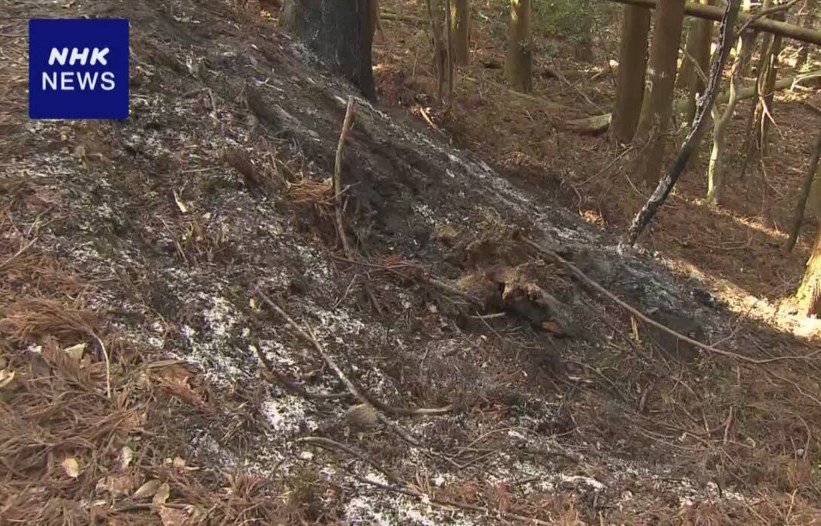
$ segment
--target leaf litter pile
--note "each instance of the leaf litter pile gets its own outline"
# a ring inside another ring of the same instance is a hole
[[[3,72],[0,114],[0,353],[0,522],[44,524],[686,524],[812,524],[821,513],[817,438],[821,435],[819,361],[810,343],[738,316],[685,277],[674,277],[664,260],[618,253],[612,240],[565,211],[506,181],[470,153],[452,151],[405,120],[358,100],[349,113],[353,125],[339,141],[351,90],[313,67],[313,57],[266,20],[218,0],[71,3],[18,0],[0,24],[0,45],[13,64]],[[125,122],[33,122],[25,119],[26,21],[34,16],[128,16],[132,29],[132,114]]]

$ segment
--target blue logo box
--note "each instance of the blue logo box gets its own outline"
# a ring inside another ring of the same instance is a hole
[[[129,115],[129,24],[127,19],[31,19],[29,23],[29,116],[33,119],[125,119]]]

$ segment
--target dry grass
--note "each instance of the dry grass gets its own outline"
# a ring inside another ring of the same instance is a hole
[[[192,466],[184,422],[203,407],[206,387],[194,373],[140,350],[107,324],[103,313],[87,307],[100,291],[19,236],[7,235],[0,245],[0,259],[5,277],[0,294],[0,449],[0,517],[3,523],[60,524],[155,524],[175,525],[207,523],[230,524],[258,521],[269,524],[297,522],[312,515],[299,497],[276,498],[287,490],[271,481],[245,473],[217,472],[211,467]],[[7,215],[0,219],[4,231],[13,232]]]

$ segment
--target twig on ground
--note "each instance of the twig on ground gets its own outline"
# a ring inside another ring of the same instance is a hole
[[[380,466],[377,462],[370,458],[364,453],[353,447],[324,437],[302,437],[295,441],[307,443],[326,449],[330,449],[339,450],[344,452],[359,459],[385,475],[388,480],[395,484],[402,484],[401,480],[386,469]]]
[[[425,447],[420,442],[407,431],[399,425],[392,421],[382,413],[376,412],[377,419],[398,436],[413,447],[421,448]]]
[[[385,484],[354,475],[360,481],[374,486],[381,489],[417,498],[423,501],[440,507],[449,508],[455,508],[468,511],[477,512],[488,517],[497,516],[503,519],[511,519],[526,523],[542,526],[548,526],[554,524],[538,519],[504,511],[500,509],[494,510],[484,507],[470,504],[460,503],[444,499],[433,497],[415,489],[406,486],[402,488]]]
[[[4,261],[0,265],[0,271],[4,270],[17,258],[24,254],[30,247],[34,245],[37,240],[37,237],[35,237],[25,244],[16,252],[10,256]]]
[[[413,408],[391,407],[380,401],[375,399],[353,383],[341,369],[316,338],[310,326],[301,327],[281,308],[263,292],[257,287],[255,291],[269,307],[282,317],[301,338],[314,347],[331,369],[354,397],[361,402],[388,414],[407,416],[434,415],[446,414],[452,411],[453,405],[437,408]]]
[[[433,276],[419,276],[422,280],[444,291],[462,298],[480,307],[484,307],[484,303],[478,299],[448,283]]]
[[[706,352],[734,358],[749,363],[759,365],[767,364],[779,361],[794,360],[800,359],[805,360],[814,354],[807,356],[784,356],[765,359],[756,359],[699,342],[672,329],[663,324],[652,319],[619,298],[600,284],[588,276],[572,263],[565,259],[557,253],[527,238],[523,238],[523,242],[541,254],[549,257],[563,266],[583,282],[605,296],[628,312],[644,322],[680,340],[695,346]]]
[[[346,257],[354,260],[356,255],[349,243],[345,231],[343,217],[343,205],[342,196],[343,192],[342,175],[342,164],[345,142],[348,134],[352,126],[355,106],[355,98],[349,97],[337,148],[335,159],[333,183],[334,187],[335,219],[336,229]],[[363,288],[370,301],[378,315],[382,316],[382,311],[381,307],[368,283],[364,281]]]
[[[104,358],[105,366],[106,394],[107,398],[111,399],[111,366],[110,357],[108,352],[101,338],[92,332],[92,336],[97,342],[100,347],[102,353]]]
[[[500,318],[507,316],[507,312],[498,312],[500,313],[496,313],[484,315],[473,315],[469,316],[470,318],[480,320],[484,320]]]
[[[344,251],[347,257],[351,257],[351,250],[344,230],[343,217],[343,205],[342,198],[343,188],[341,176],[343,153],[346,139],[349,131],[352,126],[355,103],[355,99],[349,96],[346,112],[343,123],[337,147],[335,159],[333,184],[334,184],[335,215],[337,232]]]
[[[552,71],[556,77],[574,91],[592,108],[600,113],[604,113],[606,111],[602,107],[594,102],[575,84],[570,82],[563,74],[555,63],[554,60]]]
[[[291,380],[286,376],[276,370],[271,362],[257,346],[254,346],[257,356],[263,364],[266,370],[274,379],[277,384],[281,385],[284,389],[307,399],[337,399],[350,396],[349,392],[339,393],[313,393]]]
[[[409,263],[403,263],[394,267],[385,265],[380,265],[364,261],[360,261],[349,258],[344,258],[337,256],[331,256],[338,260],[384,271],[406,280],[414,280],[423,282],[450,294],[461,298],[478,307],[485,307],[484,303],[479,299],[465,292],[437,277],[429,274],[427,270],[420,265]],[[397,268],[407,268],[413,271],[412,273],[402,273]]]

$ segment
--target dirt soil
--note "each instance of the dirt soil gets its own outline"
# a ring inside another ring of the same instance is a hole
[[[620,251],[614,236],[562,205],[568,192],[559,179],[545,185],[538,165],[506,165],[466,132],[462,151],[438,131],[388,97],[389,69],[378,70],[384,101],[374,107],[324,69],[252,2],[237,5],[215,0],[53,2],[14,0],[0,21],[0,49],[9,66],[0,75],[0,222],[0,418],[0,523],[65,524],[615,524],[817,524],[820,516],[821,398],[819,343],[792,330],[804,322],[794,317],[768,323],[715,291],[711,266],[685,273],[679,261],[643,251]],[[26,26],[32,16],[124,16],[131,20],[132,115],[123,122],[30,122],[26,116]],[[332,178],[340,129],[349,96],[357,97],[353,126],[342,154],[345,235],[353,250],[345,254],[335,226]],[[557,253],[624,301],[685,336],[716,346],[705,350],[640,321],[582,280],[550,253]],[[567,170],[582,165],[584,140],[594,149],[597,138],[577,138]],[[372,403],[350,396],[361,389]]]

